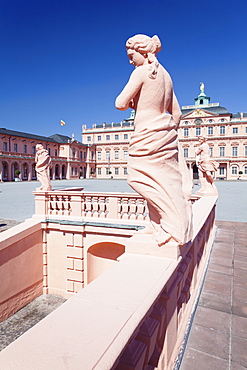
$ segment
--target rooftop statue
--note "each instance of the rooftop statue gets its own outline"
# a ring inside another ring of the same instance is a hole
[[[128,58],[135,69],[132,73],[128,82],[116,100],[116,109],[123,110],[130,108],[135,110],[134,132],[130,140],[128,166],[128,184],[146,200],[149,211],[150,225],[141,231],[153,235],[160,246],[171,240],[183,244],[190,240],[191,222],[191,210],[188,197],[184,195],[184,189],[182,183],[182,174],[179,167],[178,152],[178,137],[177,130],[180,122],[181,114],[180,108],[174,92],[171,77],[158,61],[155,54],[161,50],[161,43],[158,36],[137,35],[128,39],[126,45]]]
[[[202,82],[200,82],[200,91],[204,93],[205,89],[205,84]]]
[[[197,164],[199,171],[199,177],[201,185],[201,189],[195,194],[200,195],[218,195],[217,189],[214,183],[214,179],[212,173],[218,170],[218,163],[213,160],[210,156],[210,151],[209,146],[207,142],[207,138],[204,136],[198,136],[199,144],[196,149]]]
[[[36,168],[37,178],[41,183],[41,187],[36,190],[48,191],[52,190],[52,187],[50,181],[50,175],[51,159],[49,155],[47,150],[43,148],[43,145],[37,143],[36,148],[36,158],[35,156]]]

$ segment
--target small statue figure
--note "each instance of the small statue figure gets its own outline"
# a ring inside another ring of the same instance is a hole
[[[52,190],[52,187],[50,181],[50,176],[49,171],[51,167],[51,159],[49,155],[47,150],[45,149],[44,148],[42,144],[37,144],[36,147],[36,158],[35,156],[37,178],[41,183],[41,187],[36,190],[48,191]]]
[[[202,82],[200,82],[200,89],[201,93],[204,93],[205,89],[205,84]]]
[[[191,239],[191,208],[182,184],[182,175],[179,161],[178,140],[177,129],[180,123],[181,111],[173,89],[171,77],[158,61],[155,54],[161,50],[161,43],[158,36],[135,35],[129,39],[126,44],[128,58],[135,69],[132,73],[128,82],[116,100],[116,109],[123,110],[130,108],[135,110],[134,132],[130,139],[128,165],[128,184],[146,200],[149,211],[150,225],[141,231],[148,234],[153,234],[159,246],[171,240],[175,241],[180,245],[184,244]]]
[[[196,163],[199,170],[199,177],[201,185],[201,189],[195,194],[200,195],[218,195],[217,189],[214,183],[214,179],[212,173],[213,172],[217,171],[218,167],[218,163],[213,160],[210,156],[210,151],[209,146],[207,142],[207,138],[204,136],[198,136],[199,144],[196,150]]]

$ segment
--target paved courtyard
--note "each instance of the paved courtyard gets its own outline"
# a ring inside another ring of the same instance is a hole
[[[31,218],[35,211],[33,191],[40,186],[39,182],[35,181],[33,182],[12,182],[0,183],[0,218],[10,220],[24,221],[27,218]],[[217,181],[216,183],[219,193],[219,197],[216,210],[216,219],[223,221],[247,222],[247,212],[246,208],[247,200],[247,181]],[[95,179],[87,179],[81,180],[62,180],[52,181],[53,189],[61,189],[67,187],[75,187],[82,186],[86,191],[99,192],[133,192],[125,180],[121,180],[109,179],[105,180]],[[196,182],[194,187],[193,192],[197,191],[199,188],[198,182]]]

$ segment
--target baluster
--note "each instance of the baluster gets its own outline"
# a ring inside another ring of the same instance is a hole
[[[137,220],[142,220],[140,221],[144,220],[144,199],[138,199],[137,210]]]
[[[106,218],[106,209],[107,211],[106,197],[103,197],[103,196],[99,198],[99,217],[102,218]]]
[[[92,217],[93,213],[92,215],[92,198],[91,196],[87,196],[86,199],[86,217]]]
[[[129,210],[128,198],[122,198],[122,208],[121,206],[122,219],[129,219],[129,214],[128,216]]]
[[[92,216],[95,217],[99,217],[99,198],[97,196],[93,196],[95,197],[92,197],[92,214],[93,212]]]
[[[82,211],[81,213],[83,218],[84,217],[86,216],[86,197],[84,196],[82,196],[82,203],[81,201]]]
[[[118,197],[117,200],[117,219],[122,219],[122,212],[121,214],[122,210],[122,198]]]
[[[132,220],[136,220],[137,218],[136,214],[137,210],[137,206],[136,201],[138,201],[134,198],[131,198],[130,201],[129,212],[130,214],[129,219]]]

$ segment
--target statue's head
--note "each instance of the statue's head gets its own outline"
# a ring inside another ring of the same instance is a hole
[[[36,147],[36,151],[43,149],[43,145],[41,144],[37,144]]]
[[[136,51],[142,54],[149,54],[147,53],[155,54],[161,50],[161,43],[157,35],[152,36],[154,37],[150,37],[146,35],[140,34],[138,34],[128,39],[126,43],[126,50],[131,49]]]
[[[198,139],[200,143],[205,142],[207,141],[207,137],[203,135],[202,135],[198,137]]]
[[[159,64],[156,58],[156,53],[161,50],[161,43],[157,35],[152,36],[154,37],[150,37],[146,35],[141,34],[137,34],[127,40],[126,45],[127,52],[130,63],[137,67],[138,67],[144,64],[150,64],[150,68],[148,69],[152,72],[148,74],[150,78],[154,79],[156,78],[157,70]]]

